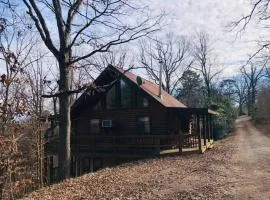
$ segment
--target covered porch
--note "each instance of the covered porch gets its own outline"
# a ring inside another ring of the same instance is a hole
[[[177,116],[179,126],[177,127],[179,138],[179,149],[170,149],[162,151],[161,150],[161,154],[173,153],[173,152],[177,153],[177,152],[181,153],[198,152],[203,153],[207,149],[211,148],[214,140],[214,135],[215,117],[218,113],[212,110],[205,108],[169,108],[169,111],[173,116]]]

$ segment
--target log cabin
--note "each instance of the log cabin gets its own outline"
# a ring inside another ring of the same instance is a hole
[[[189,108],[171,95],[161,89],[159,85],[138,76],[129,71],[109,65],[96,79],[93,83],[93,87],[84,92],[75,102],[72,106],[71,117],[72,122],[71,151],[72,158],[71,163],[71,176],[75,177],[85,173],[92,172],[102,168],[114,166],[131,160],[174,153],[183,153],[193,151],[202,152],[210,146],[213,141],[214,121],[215,111],[205,108]],[[51,126],[47,131],[45,135],[46,144],[45,145],[45,166],[46,182],[51,183],[57,180],[58,162],[58,131],[57,120],[52,120]]]

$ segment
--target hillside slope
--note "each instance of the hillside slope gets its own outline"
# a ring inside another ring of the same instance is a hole
[[[113,168],[101,170],[95,173],[91,173],[80,177],[68,180],[62,183],[45,188],[31,194],[26,199],[179,199],[183,199],[191,197],[199,197],[214,196],[213,192],[218,193],[226,193],[226,191],[220,191],[219,186],[229,172],[226,166],[231,164],[231,153],[236,150],[236,145],[230,143],[231,137],[215,146],[212,150],[200,155],[178,156],[146,160]]]
[[[31,194],[26,199],[91,199],[156,199],[208,199],[270,199],[270,171],[268,170],[270,163],[270,138],[262,134],[253,127],[249,121],[245,120],[238,121],[237,129],[234,135],[220,142],[217,142],[213,149],[209,150],[204,154],[200,154],[185,156],[176,156],[157,159],[151,159],[125,165],[114,168],[101,170],[95,173],[90,173],[78,178],[68,180],[62,183],[45,188]]]

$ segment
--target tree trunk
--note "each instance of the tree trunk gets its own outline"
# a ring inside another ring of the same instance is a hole
[[[60,111],[59,135],[59,172],[58,170],[59,176],[59,181],[63,180],[70,177],[70,159],[71,155],[70,148],[71,124],[70,113],[71,108],[70,103],[70,98],[68,92],[70,88],[71,82],[71,67],[68,67],[66,63],[67,63],[65,58],[65,61],[59,62],[60,72],[60,76],[59,89],[61,93],[59,97]]]
[[[248,112],[248,116],[251,116],[251,93],[249,88],[248,94],[247,97],[248,95],[247,100],[247,104]]]
[[[239,103],[239,113],[238,113],[240,117],[243,113],[243,103],[241,103],[243,102]]]

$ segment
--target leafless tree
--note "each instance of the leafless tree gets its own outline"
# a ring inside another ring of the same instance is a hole
[[[258,92],[257,102],[258,108],[256,115],[256,121],[260,123],[269,123],[270,121],[270,103],[269,105],[270,99],[270,92],[269,85],[265,85],[267,86],[260,87],[259,91]]]
[[[16,110],[16,104],[14,101],[14,94],[22,94],[17,92],[24,86],[19,83],[22,81],[21,77],[24,72],[25,68],[30,65],[33,61],[29,59],[32,53],[37,42],[31,32],[30,28],[25,28],[20,26],[16,16],[11,15],[7,21],[6,27],[0,34],[0,63],[4,66],[4,70],[2,75],[0,79],[1,85],[1,97],[0,95],[1,103],[0,111],[2,116],[1,127],[2,135],[4,135],[6,124],[15,116],[10,116],[8,113],[10,109]],[[18,101],[18,97],[15,97],[16,101]],[[11,113],[15,114],[18,112],[13,112]]]
[[[58,179],[62,180],[70,176],[70,133],[71,129],[70,112],[70,95],[82,91],[83,87],[78,90],[71,90],[71,86],[73,66],[80,61],[96,54],[108,51],[113,46],[129,42],[145,36],[158,30],[157,26],[160,22],[161,16],[153,18],[148,16],[143,17],[144,8],[140,9],[130,1],[124,0],[106,0],[102,1],[96,0],[89,0],[85,1],[81,0],[63,1],[57,0],[50,2],[43,0],[39,1],[29,0],[22,0],[27,8],[27,12],[33,21],[44,43],[58,61],[59,72],[60,76],[59,83],[59,92],[53,95],[44,95],[44,97],[52,97],[57,96],[59,99],[60,111],[59,138],[59,167],[61,168]],[[75,48],[84,48],[88,50],[83,55],[75,55]],[[136,19],[131,19],[131,15],[135,13],[139,15],[141,20],[138,23]],[[56,22],[56,30],[50,30],[50,25]],[[53,34],[56,31],[58,35]]]
[[[247,85],[247,99],[248,115],[250,115],[254,114],[255,110],[255,105],[257,93],[258,85],[260,80],[265,76],[263,67],[256,66],[256,64],[250,63],[249,65],[245,66],[241,69],[241,71],[244,77],[245,81]]]
[[[183,72],[189,68],[192,64],[190,53],[190,46],[187,38],[183,37],[178,37],[171,35],[173,34],[168,34],[166,39],[162,40],[148,41],[141,41],[140,61],[142,65],[146,71],[151,80],[152,80],[159,85],[160,79],[159,75],[160,71],[160,62],[162,62],[162,86],[163,90],[164,90],[170,94],[173,94],[179,86]]]
[[[197,36],[194,41],[194,55],[195,63],[197,64],[194,68],[199,71],[202,76],[206,90],[207,94],[207,104],[209,105],[211,102],[211,92],[213,79],[219,74],[222,72],[216,68],[216,64],[213,60],[212,49],[210,44],[209,37],[205,32],[200,32]]]
[[[239,107],[239,115],[242,115],[244,112],[244,106],[247,102],[247,92],[248,86],[245,80],[245,79],[242,78],[244,77],[241,77],[235,80],[236,96],[236,102],[238,103]]]
[[[221,82],[220,87],[222,94],[223,95],[227,97],[231,100],[231,102],[237,103],[239,107],[239,115],[243,115],[244,113],[244,107],[247,102],[247,96],[248,86],[246,81],[242,74],[241,76],[239,76],[233,77],[229,79],[225,79]]]
[[[42,65],[44,65],[42,61],[43,56],[39,53],[37,53],[35,60],[37,60],[25,69],[25,75],[27,78],[26,84],[29,89],[25,95],[28,103],[29,115],[32,117],[28,120],[31,125],[29,127],[31,134],[34,156],[36,159],[36,174],[39,185],[39,187],[43,187],[44,173],[44,134],[46,130],[47,126],[46,122],[48,119],[49,111],[46,112],[45,108],[45,104],[47,99],[42,98],[42,94],[49,90],[50,92],[50,82],[47,78],[51,69]]]
[[[0,66],[2,64],[0,80],[0,112],[1,144],[0,169],[0,198],[1,200],[2,189],[5,189],[4,196],[10,196],[11,199],[23,193],[20,191],[27,188],[31,184],[30,177],[31,170],[24,170],[29,166],[26,161],[31,156],[27,157],[21,156],[26,148],[22,149],[21,146],[23,139],[25,142],[26,135],[26,131],[23,131],[25,124],[16,120],[21,116],[26,116],[28,113],[27,100],[25,97],[26,86],[25,69],[35,61],[30,59],[36,45],[37,45],[37,41],[32,33],[31,29],[28,27],[21,26],[20,20],[13,11],[6,15],[2,13],[5,18],[1,23],[2,27],[0,33]],[[24,180],[26,184],[18,184]]]
[[[231,23],[232,30],[237,29],[237,34],[244,32],[247,28],[250,23],[254,20],[256,20],[256,23],[261,25],[260,27],[263,29],[268,30],[269,28],[270,14],[269,10],[270,0],[254,0],[249,2],[251,2],[251,8],[249,12],[238,20]],[[265,38],[258,38],[257,43],[258,48],[256,51],[252,53],[247,61],[247,63],[248,63],[254,59],[258,59],[259,58],[261,60],[268,61],[270,57],[269,55],[270,51],[270,44],[269,39]]]

